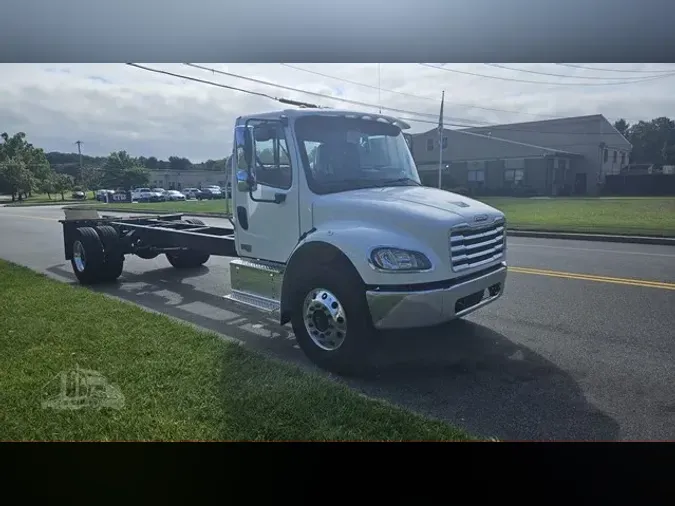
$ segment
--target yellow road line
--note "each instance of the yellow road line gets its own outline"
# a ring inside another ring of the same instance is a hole
[[[574,273],[532,268],[516,267],[508,267],[508,271],[518,273],[537,275],[570,279],[591,281],[645,287],[665,289],[668,290],[675,290],[675,283],[671,283],[627,278],[621,278]]]
[[[1,210],[0,215],[0,219],[4,216],[17,217],[21,218],[34,219],[51,221],[57,223],[58,223],[58,219],[56,218],[50,218],[42,216],[24,215],[23,214],[7,213]]]

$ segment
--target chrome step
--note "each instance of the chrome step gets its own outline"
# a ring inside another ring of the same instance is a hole
[[[232,293],[225,296],[226,299],[248,306],[267,313],[278,313],[280,309],[280,305],[279,301],[244,292],[236,291],[232,291]]]
[[[279,311],[284,269],[285,265],[249,259],[236,258],[230,262],[231,294],[227,295],[227,299],[256,308],[262,311],[269,312]]]

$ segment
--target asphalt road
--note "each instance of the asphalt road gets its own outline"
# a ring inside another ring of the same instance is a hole
[[[350,385],[366,393],[461,426],[477,434],[515,440],[675,440],[675,247],[509,238],[509,272],[505,295],[497,302],[462,320],[431,329],[386,334],[379,358],[380,374],[368,380],[349,381]],[[173,270],[163,256],[151,261],[130,257],[119,284],[101,290],[121,298],[235,338],[261,351],[311,368],[295,343],[290,329],[236,306],[221,297],[228,292],[228,258],[213,258],[201,269],[188,274]],[[41,207],[0,209],[0,257],[32,268],[67,282],[74,282],[69,262],[64,262],[59,209]],[[207,223],[224,224],[226,220],[204,219]]]

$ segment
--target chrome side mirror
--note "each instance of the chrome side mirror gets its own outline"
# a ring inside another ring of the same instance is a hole
[[[236,162],[239,169],[243,169],[250,170],[253,164],[254,142],[252,131],[252,128],[245,126],[239,125],[235,127],[235,147],[234,151],[237,158]]]
[[[241,169],[237,171],[237,189],[242,192],[248,192],[255,191],[257,187],[257,183],[253,174],[247,170],[241,170]]]

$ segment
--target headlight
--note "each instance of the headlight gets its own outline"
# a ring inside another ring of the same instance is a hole
[[[427,257],[421,253],[412,251],[394,248],[382,247],[372,251],[370,259],[374,266],[380,269],[395,271],[409,271],[426,270],[431,268],[431,263]]]

